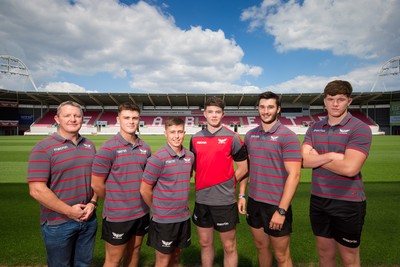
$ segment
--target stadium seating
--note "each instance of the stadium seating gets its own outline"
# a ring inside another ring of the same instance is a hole
[[[84,114],[84,123],[80,134],[93,134],[106,135],[115,134],[120,129],[116,119],[117,115],[117,111],[86,111]],[[244,115],[234,115],[232,111],[223,118],[223,124],[231,129],[236,131],[240,134],[244,134],[249,130],[255,127],[261,123],[260,119],[256,112],[249,112]],[[326,112],[321,111],[309,116],[305,115],[282,114],[279,119],[281,123],[285,125],[298,134],[304,134],[308,126],[326,116]],[[140,119],[140,126],[139,130],[140,134],[151,135],[163,134],[164,130],[164,125],[165,119],[169,116],[167,111],[159,111],[160,115],[149,115],[143,112]],[[40,119],[31,125],[30,131],[25,134],[50,134],[56,130],[54,120],[55,110],[50,110]],[[202,126],[207,123],[201,112],[188,116],[188,112],[182,111],[182,115],[178,115],[184,120],[187,134],[193,134],[200,130]],[[379,126],[369,119],[361,112],[357,110],[351,110],[351,113],[358,118],[367,123],[375,134],[379,134]]]

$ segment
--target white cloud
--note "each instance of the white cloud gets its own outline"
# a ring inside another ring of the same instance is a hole
[[[61,92],[78,93],[82,93],[89,92],[84,88],[78,85],[72,83],[64,82],[52,82],[38,88],[38,91],[53,92]]]
[[[0,36],[1,40],[7,40],[0,49],[0,54],[11,54],[20,58],[28,65],[35,80],[45,81],[61,72],[74,74],[91,75],[100,72],[111,73],[113,77],[133,77],[130,84],[133,89],[149,92],[170,91],[187,91],[206,92],[205,88],[234,83],[244,76],[256,77],[262,73],[262,68],[258,66],[250,66],[242,62],[244,52],[233,40],[226,38],[223,31],[215,31],[194,27],[186,31],[178,28],[170,15],[164,14],[157,8],[143,2],[127,6],[112,0],[77,0],[72,4],[68,1],[37,0],[24,2],[6,0],[0,2]],[[41,86],[47,88],[60,88],[59,84]]]
[[[302,4],[298,1],[289,1],[285,3],[277,0],[264,0],[260,6],[254,6],[247,9],[241,15],[242,21],[249,21],[249,29],[254,30],[259,27],[263,27],[265,31],[275,37],[275,46],[278,51],[283,52],[301,49],[307,49],[328,50],[337,55],[352,55],[363,59],[374,58],[386,59],[398,55],[400,45],[400,18],[398,14],[400,7],[400,0],[388,0],[384,2],[373,0],[354,0],[350,1],[326,0],[305,0]]]
[[[380,64],[376,64],[356,69],[346,74],[342,75],[326,77],[322,76],[298,76],[291,80],[278,84],[266,87],[265,89],[279,93],[322,93],[327,83],[333,80],[347,80],[352,84],[354,92],[385,91],[399,90],[398,85],[397,76],[380,77],[378,74],[381,66]]]

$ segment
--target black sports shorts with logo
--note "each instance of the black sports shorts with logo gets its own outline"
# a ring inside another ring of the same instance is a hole
[[[235,228],[237,223],[239,223],[238,207],[236,202],[230,205],[216,206],[212,206],[208,205],[200,204],[196,202],[193,214],[192,219],[195,225],[200,227],[207,228],[213,227],[219,232],[226,232],[231,230]]]
[[[334,238],[339,243],[346,247],[355,248],[360,245],[360,239],[366,213],[366,201],[358,202],[347,201],[324,198],[312,195],[310,201],[310,219],[312,228],[314,235],[329,238]]]
[[[148,231],[150,219],[149,213],[135,220],[123,222],[112,222],[105,220],[108,218],[104,218],[102,224],[102,234],[101,238],[107,242],[113,245],[119,245],[127,243],[133,236],[144,236]]]
[[[175,248],[179,248],[181,249],[189,247],[191,244],[191,224],[190,219],[182,222],[172,223],[158,223],[151,220],[148,234],[147,245],[154,248],[158,251],[165,254],[170,254],[174,252]]]

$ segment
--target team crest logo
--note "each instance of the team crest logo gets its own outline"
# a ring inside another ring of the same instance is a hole
[[[120,239],[118,240],[122,239],[122,238],[124,234],[125,233],[120,234],[113,232],[112,231],[113,239]]]
[[[83,144],[85,148],[91,148],[91,144]]]
[[[173,242],[174,241],[167,241],[161,240],[162,242],[162,247],[169,247],[167,248],[171,247],[171,246]]]
[[[349,134],[347,133],[351,130],[349,129],[345,130],[347,129],[339,129],[341,135],[342,134]]]
[[[223,139],[218,139],[218,144],[226,144],[227,138]]]
[[[277,141],[278,140],[278,136],[271,136],[271,141]]]
[[[142,153],[140,154],[147,154],[147,150],[143,149],[138,148],[140,149],[138,150]]]
[[[189,158],[185,158],[183,159],[185,163],[190,163],[191,161],[191,159]]]

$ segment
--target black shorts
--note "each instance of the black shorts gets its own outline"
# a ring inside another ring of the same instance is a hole
[[[331,199],[323,198],[312,195],[310,201],[310,219],[312,228],[314,235],[329,238],[334,238],[339,243],[346,247],[355,248],[360,245],[360,239],[366,213],[366,202],[355,202]]]
[[[108,218],[103,218],[102,229],[102,234],[101,238],[107,242],[113,245],[119,245],[127,243],[133,236],[144,236],[148,231],[150,218],[149,214],[144,215],[144,216],[134,220],[123,222],[112,222],[105,220]]]
[[[195,225],[199,227],[208,228],[212,227],[219,232],[226,232],[231,230],[235,228],[237,223],[239,223],[239,219],[237,203],[221,206],[213,206],[196,203],[195,202],[195,206],[192,218]]]
[[[292,231],[292,222],[293,218],[291,205],[289,207],[285,216],[285,220],[283,226],[281,230],[274,230],[269,228],[269,224],[271,220],[273,215],[277,210],[278,206],[265,203],[257,201],[249,197],[248,200],[247,210],[247,214],[246,219],[249,226],[256,229],[263,228],[265,233],[271,236],[278,237],[289,235]]]
[[[187,220],[182,222],[174,223],[158,223],[151,220],[148,234],[147,245],[153,248],[162,253],[167,254],[172,254],[176,247],[182,249],[191,246],[191,224],[190,219]]]

